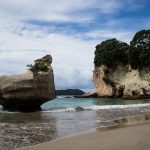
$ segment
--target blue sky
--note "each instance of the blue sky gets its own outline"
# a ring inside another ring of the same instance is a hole
[[[55,80],[56,88],[59,89],[74,88],[89,89],[95,87],[92,83],[92,72],[94,67],[93,63],[95,46],[102,41],[114,37],[125,42],[129,43],[137,31],[150,28],[150,12],[149,8],[150,4],[149,0],[107,0],[34,0],[0,0],[0,57],[1,57],[0,62],[1,65],[0,70],[0,74],[7,74],[22,73],[26,68],[26,64],[31,64],[33,60],[46,54],[51,54],[53,58],[53,65],[55,76]]]

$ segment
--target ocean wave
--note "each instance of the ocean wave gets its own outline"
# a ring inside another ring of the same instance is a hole
[[[90,110],[99,110],[114,109],[120,109],[133,108],[146,107],[150,107],[150,103],[146,103],[148,104],[135,104],[121,105],[104,105],[98,106],[100,105],[95,105],[83,107],[73,107],[61,109],[47,110],[43,110],[43,112],[73,112],[77,111]]]
[[[86,107],[82,107],[85,109],[90,110],[96,110],[109,109],[115,109],[119,108],[117,109],[121,108],[119,109],[125,108],[129,108],[142,107],[150,106],[150,103],[146,103],[148,104],[135,104],[121,105],[101,105],[103,106],[94,105]]]
[[[76,108],[63,108],[65,109],[60,109],[48,110],[43,110],[43,112],[71,112],[76,111]]]

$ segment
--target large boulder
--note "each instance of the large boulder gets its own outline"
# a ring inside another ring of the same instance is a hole
[[[56,96],[55,90],[54,79],[53,70],[51,66],[52,61],[52,57],[50,55],[46,55],[46,56],[40,59],[36,60],[34,65],[29,65],[30,68],[24,73],[19,75],[12,75],[6,76],[8,75],[2,76],[0,78],[0,103],[3,107],[3,109],[14,111],[36,111],[41,109],[40,106],[44,103],[55,98]]]

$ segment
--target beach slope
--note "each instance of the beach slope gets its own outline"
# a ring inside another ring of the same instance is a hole
[[[65,138],[43,144],[36,145],[31,147],[23,148],[20,150],[149,150],[150,148],[150,124],[146,124],[134,126],[130,126],[122,128],[117,128],[104,130],[100,130],[100,132],[97,128],[96,132],[90,133],[88,133],[81,135]]]

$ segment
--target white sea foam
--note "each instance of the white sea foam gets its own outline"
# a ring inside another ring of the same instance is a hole
[[[61,99],[65,97],[63,96],[57,96],[57,98]]]
[[[136,104],[122,105],[101,105],[103,106],[94,105],[86,107],[82,107],[85,109],[92,110],[96,110],[109,109],[114,109],[121,108],[119,109],[128,108],[142,107],[145,107],[150,106],[150,103],[146,103],[148,104]]]
[[[100,105],[102,106],[96,105],[88,106],[84,107],[80,107],[81,109],[86,110],[99,110],[114,109],[120,109],[133,108],[148,107],[150,107],[150,103],[147,103],[143,104],[136,104],[122,105]],[[46,110],[43,112],[73,112],[78,110],[78,106],[77,108],[70,107],[71,108],[58,109],[50,110]]]
[[[65,108],[67,109],[63,108],[65,109],[59,109],[49,110],[43,111],[46,112],[72,112],[77,110],[74,108]]]

